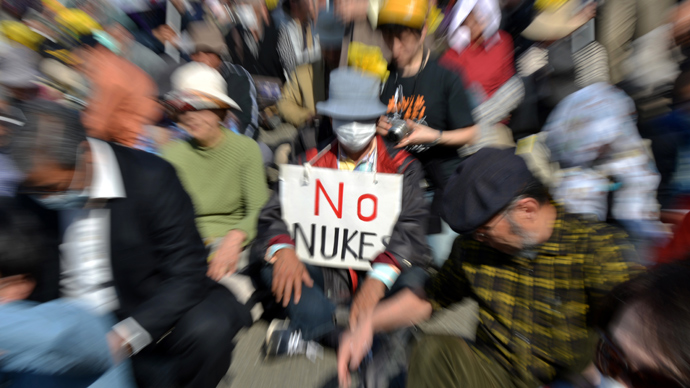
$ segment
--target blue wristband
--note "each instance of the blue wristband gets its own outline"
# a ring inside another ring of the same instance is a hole
[[[287,248],[294,249],[294,247],[292,244],[288,244],[282,243],[284,244],[275,244],[270,247],[266,256],[265,259],[268,263],[272,259],[279,250],[285,249]]]
[[[387,264],[377,263],[372,265],[372,270],[368,272],[367,276],[378,280],[382,282],[386,285],[388,289],[391,289],[393,285],[399,276],[399,273],[394,266]]]

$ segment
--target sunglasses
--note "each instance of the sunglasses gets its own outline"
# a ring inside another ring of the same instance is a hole
[[[674,378],[670,372],[666,373],[659,371],[646,369],[636,370],[632,370],[629,363],[621,351],[611,340],[606,334],[601,333],[601,338],[598,344],[595,360],[595,364],[602,374],[609,377],[623,381],[633,388],[687,388],[687,386]]]

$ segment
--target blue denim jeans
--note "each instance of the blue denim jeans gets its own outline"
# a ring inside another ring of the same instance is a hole
[[[314,283],[312,288],[303,285],[301,299],[297,305],[292,297],[285,311],[290,321],[290,329],[295,330],[300,330],[305,340],[318,340],[337,329],[334,317],[337,306],[324,294],[324,280],[323,271],[331,269],[306,265],[308,271]],[[402,273],[393,286],[386,294],[385,299],[405,288],[415,289],[423,287],[428,275],[423,269],[414,267]],[[273,276],[273,266],[267,265],[261,271],[261,279],[265,286],[271,288]],[[365,280],[366,274],[359,273],[359,285]]]
[[[458,236],[443,219],[441,221],[441,225],[442,229],[441,233],[427,235],[427,242],[431,250],[434,265],[438,268],[441,268],[443,264],[448,258],[452,249],[453,243]],[[430,205],[432,203],[434,196],[434,192],[425,192],[425,198]]]

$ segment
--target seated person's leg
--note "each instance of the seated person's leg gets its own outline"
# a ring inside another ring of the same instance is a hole
[[[333,316],[335,312],[336,308],[335,304],[328,299],[323,290],[324,282],[323,268],[314,266],[307,265],[306,267],[314,283],[313,287],[308,287],[303,284],[301,299],[296,305],[294,301],[292,297],[285,310],[290,321],[290,330],[301,330],[304,340],[319,340],[324,336],[334,331],[335,327]],[[273,279],[273,266],[267,265],[261,270],[261,279],[264,287],[271,288]]]
[[[420,341],[413,351],[410,357],[407,387],[424,388],[454,388],[461,387],[484,388],[493,388],[516,387],[508,372],[487,356],[477,354],[463,339],[451,336],[427,336]]]
[[[152,348],[148,349],[133,358],[135,370],[140,387],[163,387],[170,383],[161,381],[167,377],[161,374],[170,373],[177,377],[175,382],[177,386],[207,388],[215,388],[226,373],[230,365],[234,337],[241,328],[251,324],[251,318],[246,308],[237,301],[230,291],[217,284],[205,300],[187,312],[177,323],[170,334]],[[152,378],[151,374],[160,374]]]

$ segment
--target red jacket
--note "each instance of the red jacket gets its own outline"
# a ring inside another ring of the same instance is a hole
[[[377,173],[403,174],[403,190],[401,211],[386,251],[379,254],[372,262],[391,264],[404,271],[413,266],[427,267],[431,258],[426,239],[426,225],[428,214],[428,206],[423,196],[421,185],[424,175],[421,163],[410,154],[403,150],[395,149],[394,145],[377,135]],[[285,243],[294,245],[287,226],[282,219],[280,199],[279,193],[276,191],[261,213],[259,220],[257,243],[263,244],[262,251],[265,252],[271,245]],[[339,144],[336,140],[327,152],[311,164],[315,167],[337,169]],[[298,157],[294,164],[301,165],[310,161],[316,157],[320,150],[314,149],[309,150],[304,154]]]

